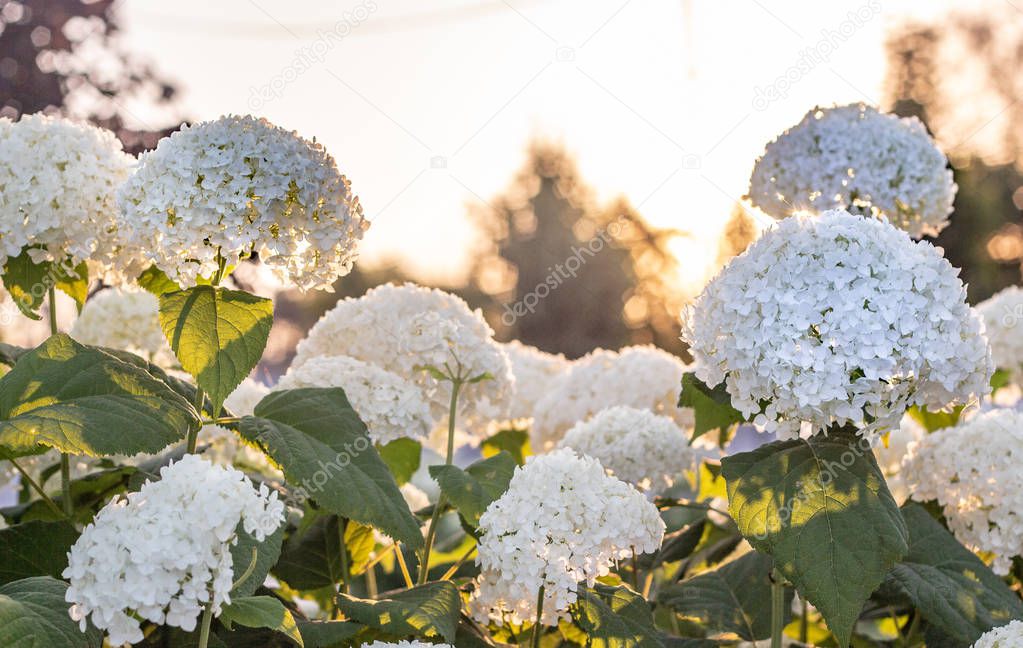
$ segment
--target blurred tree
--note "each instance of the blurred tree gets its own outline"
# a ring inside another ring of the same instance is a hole
[[[743,252],[752,242],[758,238],[760,230],[750,213],[754,207],[741,202],[735,204],[723,230],[719,244],[716,265],[720,267],[725,265],[729,260]]]
[[[1017,100],[1023,90],[1023,21],[1020,14],[1004,3],[985,3],[981,9],[955,11],[942,18],[940,23],[907,23],[893,33],[888,42],[887,96],[892,110],[901,115],[915,115],[927,124],[944,150],[948,152],[959,188],[951,223],[934,242],[945,249],[948,260],[962,269],[962,277],[968,284],[970,302],[977,303],[1006,286],[1020,282],[1020,265],[1023,260],[1023,226],[1020,219],[1023,197],[1023,104]]]
[[[159,77],[149,65],[130,53],[120,37],[115,10],[120,0],[0,0],[0,116],[15,118],[22,114],[44,111],[55,112],[90,121],[114,131],[129,151],[134,153],[154,147],[159,138],[170,132],[182,121],[173,85]]]
[[[492,208],[477,208],[474,215],[493,244],[477,259],[473,274],[485,314],[501,339],[517,339],[545,350],[577,358],[596,347],[615,348],[630,344],[651,343],[674,352],[682,352],[676,315],[682,303],[677,283],[679,268],[666,243],[679,232],[654,229],[623,199],[601,208],[595,204],[591,190],[580,180],[573,160],[559,147],[541,142],[530,146],[528,163],[505,194],[492,202]]]

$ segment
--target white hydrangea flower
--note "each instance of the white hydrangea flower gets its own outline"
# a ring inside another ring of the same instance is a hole
[[[568,430],[557,446],[572,449],[581,454],[596,458],[611,474],[643,491],[659,492],[671,486],[676,478],[695,465],[695,453],[689,445],[686,434],[671,418],[655,414],[648,410],[622,406],[616,406],[602,410],[587,421],[580,422]]]
[[[174,355],[161,328],[158,315],[159,305],[157,297],[150,293],[139,290],[124,290],[115,288],[102,290],[88,300],[71,329],[71,336],[82,343],[129,351],[142,356],[159,366],[172,366],[176,361]]]
[[[455,648],[449,644],[444,643],[440,644],[429,643],[417,641],[406,641],[393,642],[375,641],[371,643],[363,645],[363,648]]]
[[[368,226],[357,198],[353,195],[348,179],[338,171],[335,161],[320,145],[255,117],[228,116],[186,127],[161,140],[156,149],[140,156],[138,170],[117,194],[124,221],[131,226],[131,242],[154,264],[183,286],[194,285],[198,277],[212,275],[217,269],[217,249],[231,266],[254,251],[281,281],[290,281],[301,289],[328,288],[339,277],[349,273],[356,255],[355,248]]]
[[[980,414],[956,426],[939,430],[910,445],[909,453],[902,468],[902,473],[913,499],[922,502],[936,500],[942,507],[949,526],[958,540],[971,549],[992,554],[994,558],[992,569],[1000,575],[1007,574],[1013,557],[1023,555],[1023,470],[1023,413],[1008,409],[995,409]]]
[[[195,455],[186,455],[179,461],[161,469],[161,481],[144,483],[140,491],[112,499],[96,516],[70,550],[63,577],[71,581],[65,599],[72,604],[69,613],[85,632],[87,619],[97,628],[107,631],[110,645],[135,644],[143,640],[139,619],[192,631],[205,604],[211,605],[214,615],[219,616],[222,604],[230,603],[229,593],[234,579],[230,547],[237,542],[236,529],[240,525],[260,542],[277,529],[284,519],[284,505],[263,484],[257,492],[241,471],[215,466]]]
[[[678,357],[652,346],[634,346],[625,348],[618,352],[599,349],[572,363],[566,375],[557,381],[536,405],[534,423],[530,430],[532,449],[538,453],[553,448],[569,428],[608,407],[621,405],[648,410],[671,417],[679,426],[688,431],[693,427],[693,414],[691,408],[680,408],[677,404],[682,377],[688,368]]]
[[[900,506],[910,498],[910,492],[901,468],[904,460],[908,454],[910,445],[920,441],[927,433],[926,429],[909,415],[902,416],[899,427],[888,432],[886,440],[873,448],[873,452],[893,497]]]
[[[315,387],[339,387],[343,389],[353,408],[368,428],[369,436],[375,443],[384,444],[399,438],[407,437],[422,441],[430,431],[434,422],[429,403],[424,399],[422,390],[413,382],[379,367],[347,356],[337,355],[311,358],[297,366],[293,365],[277,384],[275,390],[282,390]]]
[[[1023,323],[1023,289],[1017,286],[1010,286],[974,307],[983,319],[985,326],[985,333],[990,345],[995,366],[1011,372],[1015,380],[1023,379]]]
[[[1023,621],[1019,620],[1013,620],[1007,624],[993,629],[983,634],[972,646],[972,648],[1023,648]]]
[[[36,262],[70,260],[69,268],[83,261],[94,261],[100,271],[117,256],[119,248],[116,196],[117,187],[128,178],[135,159],[122,150],[122,145],[112,132],[86,124],[41,114],[23,115],[18,122],[0,117],[0,217],[0,267],[28,246],[36,246],[29,252]]]
[[[916,238],[936,235],[947,225],[957,188],[945,157],[917,117],[901,118],[862,104],[810,110],[800,123],[786,131],[768,145],[753,169],[749,194],[754,205],[776,218],[783,218],[800,211],[821,212],[839,207],[854,213],[884,218]]]
[[[515,421],[532,419],[537,405],[548,392],[553,389],[555,383],[566,374],[572,364],[561,354],[550,354],[515,340],[500,345],[509,357],[512,373],[515,379],[515,389],[509,412],[509,419]]]
[[[446,292],[406,283],[400,286],[389,284],[373,288],[362,297],[343,299],[313,326],[306,338],[299,343],[292,367],[300,367],[312,358],[324,356],[348,356],[379,367],[419,385],[437,421],[446,421],[451,398],[451,382],[439,380],[421,367],[430,366],[443,370],[460,371],[464,377],[475,377],[486,374],[492,378],[463,386],[459,396],[459,425],[468,429],[483,429],[490,420],[507,418],[509,404],[514,392],[514,380],[507,355],[493,339],[493,332],[478,310],[473,312],[462,299]]]
[[[546,455],[529,457],[525,466],[517,468],[506,492],[488,507],[478,524],[481,534],[476,561],[481,570],[470,605],[474,616],[482,622],[507,618],[516,624],[535,619],[539,587],[544,586],[543,624],[556,625],[576,599],[578,583],[585,582],[591,587],[598,577],[607,575],[615,562],[632,556],[633,552],[646,553],[655,551],[660,547],[665,528],[657,508],[632,486],[607,474],[597,459],[578,455],[570,449],[558,449]]]
[[[919,405],[935,410],[962,403],[987,393],[993,368],[981,321],[965,302],[965,290],[957,272],[929,242],[913,242],[906,233],[882,221],[833,210],[817,217],[801,215],[781,220],[711,280],[686,314],[682,334],[696,360],[696,375],[712,387],[724,381],[734,406],[761,428],[789,437],[799,433],[803,421],[815,432],[833,425],[855,424],[867,439],[897,426],[908,405]]]

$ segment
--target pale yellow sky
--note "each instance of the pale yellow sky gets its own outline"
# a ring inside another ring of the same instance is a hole
[[[578,157],[582,174],[604,200],[623,193],[654,225],[689,230],[693,236],[676,246],[690,284],[702,283],[716,254],[716,239],[734,201],[745,192],[751,166],[766,142],[816,104],[882,100],[884,33],[911,12],[937,14],[952,3],[879,0],[820,2],[769,2],[765,0],[346,0],[342,2],[242,0],[156,2],[136,0],[122,4],[122,17],[130,43],[182,86],[184,107],[196,118],[207,119],[226,113],[253,113],[323,142],[353,183],[373,223],[362,248],[366,264],[396,255],[423,279],[442,280],[462,273],[473,242],[465,205],[489,200],[503,189],[523,163],[526,142],[536,136],[558,139]]]

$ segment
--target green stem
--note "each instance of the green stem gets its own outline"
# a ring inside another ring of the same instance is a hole
[[[342,578],[341,591],[346,594],[350,594],[350,569],[347,548],[345,542],[345,538],[348,520],[342,517],[339,521],[340,556],[341,562]]]
[[[8,460],[20,474],[22,478],[31,488],[37,492],[45,503],[56,513],[61,516],[67,515],[56,503],[53,499],[48,496],[40,485],[12,458]]]
[[[234,582],[231,588],[231,591],[235,590],[239,585],[245,582],[254,571],[258,561],[258,548],[253,547],[250,563],[243,574]]]
[[[771,599],[772,603],[771,612],[771,648],[781,648],[784,626],[784,597],[785,589],[784,580],[776,568],[771,575]]]
[[[212,620],[212,603],[208,603],[204,608],[198,648],[207,648],[210,632],[210,628]]]
[[[74,511],[73,502],[71,497],[70,476],[70,456],[66,453],[61,453],[61,474],[62,496],[63,511],[69,519],[73,518]],[[51,336],[58,334],[57,318],[56,293],[54,284],[50,283],[48,287],[48,316]]]
[[[538,591],[537,604],[537,610],[535,622],[533,628],[531,644],[531,648],[539,648],[540,644],[540,640],[543,633],[542,616],[545,591],[545,588],[542,584]]]
[[[195,454],[197,446],[198,435],[202,425],[201,423],[189,431],[187,439],[187,453],[191,454]],[[196,385],[196,392],[194,402],[194,406],[201,418],[203,414],[206,395],[202,389]]]
[[[799,641],[803,644],[807,644],[808,640],[808,608],[806,600],[800,595],[801,609],[801,615]]]
[[[639,569],[635,546],[632,546],[631,566],[632,568],[632,582],[634,591],[638,593],[641,592],[640,585]]]
[[[428,578],[429,560],[433,544],[437,531],[437,525],[441,511],[446,504],[446,498],[442,492],[434,508],[429,524],[417,580],[418,584],[425,584]],[[455,430],[458,396],[463,384],[461,378],[451,378],[452,388],[449,411],[446,465],[453,464]]]

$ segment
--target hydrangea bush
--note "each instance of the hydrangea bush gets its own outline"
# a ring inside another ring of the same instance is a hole
[[[326,289],[350,270],[368,221],[345,175],[320,145],[255,117],[229,116],[183,128],[134,162],[108,132],[46,116],[0,122],[0,253],[5,288],[26,318],[49,316],[51,337],[31,350],[0,343],[0,491],[16,494],[17,504],[0,510],[0,646],[99,648],[119,646],[453,648],[505,647],[706,648],[750,642],[839,646],[1015,646],[1023,635],[1023,502],[1019,497],[1023,423],[1006,390],[987,394],[1018,374],[1017,295],[1011,290],[972,310],[956,271],[931,244],[912,240],[946,224],[954,191],[942,154],[916,123],[854,106],[816,111],[769,146],[751,181],[753,200],[781,219],[712,280],[679,321],[693,363],[649,346],[594,351],[575,361],[515,342],[498,342],[483,316],[455,295],[411,284],[382,286],[336,303],[304,338],[288,371],[273,385],[257,369],[273,322],[274,302],[230,287],[235,266],[257,262],[297,289]],[[55,290],[67,292],[81,307],[68,336],[57,329]]]

